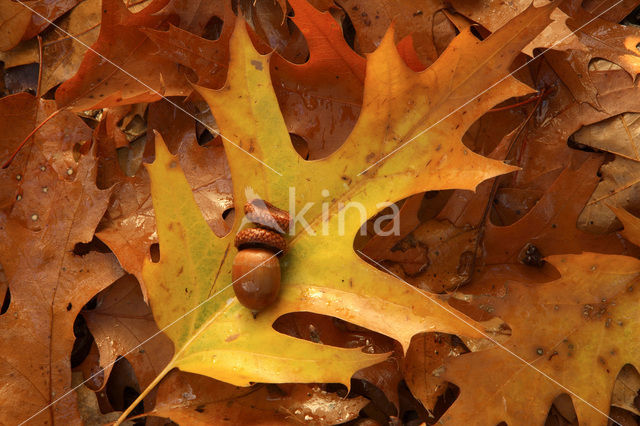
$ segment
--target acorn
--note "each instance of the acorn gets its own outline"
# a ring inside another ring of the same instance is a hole
[[[248,248],[239,251],[234,260],[232,268],[233,287],[237,298],[240,303],[254,312],[259,312],[274,303],[278,296],[280,288],[281,276],[280,264],[278,258],[269,250],[258,248]]]
[[[244,210],[248,219],[259,227],[245,229],[236,234],[235,245],[239,250],[234,259],[232,269],[233,288],[238,301],[244,306],[251,310],[255,317],[258,312],[266,308],[275,302],[279,294],[281,279],[281,271],[278,257],[286,251],[286,242],[280,233],[287,232],[289,227],[289,214],[262,200],[256,199],[246,204]]]

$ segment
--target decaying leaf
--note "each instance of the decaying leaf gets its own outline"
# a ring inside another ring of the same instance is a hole
[[[606,151],[636,161],[640,161],[640,114],[636,113],[624,113],[599,122],[584,127],[573,135],[573,141],[601,150]]]
[[[94,231],[107,206],[110,190],[100,190],[95,186],[96,162],[93,152],[81,155],[77,161],[74,157],[74,145],[85,142],[91,132],[79,118],[67,111],[56,116],[46,129],[37,135],[27,150],[20,152],[10,167],[0,172],[4,184],[3,195],[11,195],[11,200],[4,199],[0,213],[0,256],[11,294],[11,302],[6,313],[0,317],[0,331],[7,344],[0,346],[0,380],[3,396],[3,408],[0,413],[0,423],[9,424],[30,419],[37,423],[76,422],[78,418],[75,397],[67,397],[48,407],[68,391],[71,383],[70,356],[74,341],[73,323],[85,303],[123,274],[113,255],[91,251],[82,255],[73,253],[77,244],[88,243],[92,240]],[[0,149],[4,158],[29,131],[33,125],[55,109],[54,102],[39,100],[25,93],[1,99],[0,132],[5,135]]]
[[[10,49],[18,44],[21,40],[25,40],[33,37],[39,33],[49,25],[49,21],[53,21],[77,4],[79,0],[34,1],[22,3],[9,0],[1,0],[0,5],[0,51],[4,51]]]
[[[581,215],[578,223],[581,228],[600,233],[615,230],[619,225],[614,215],[608,206],[637,209],[640,198],[638,173],[640,172],[640,163],[621,157],[617,157],[612,161],[602,166],[600,170],[603,179],[594,190]]]
[[[83,315],[99,349],[100,366],[103,370],[101,386],[94,390],[101,390],[107,382],[113,365],[119,356],[124,356],[129,362],[135,371],[140,386],[145,387],[153,380],[164,367],[171,357],[173,348],[171,342],[159,332],[153,320],[149,307],[144,301],[137,280],[131,275],[126,275],[98,295],[95,308],[83,311]]]
[[[625,251],[625,246],[615,235],[607,234],[603,235],[588,233],[577,229],[576,223],[582,207],[596,186],[597,180],[596,172],[602,160],[595,156],[587,156],[575,152],[576,164],[563,170],[544,195],[523,218],[508,226],[498,226],[488,223],[483,243],[487,251],[484,260],[487,264],[516,263],[521,261],[520,256],[528,244],[535,246],[541,257],[564,253],[579,253],[585,250],[597,251],[603,253],[621,253]]]
[[[162,6],[162,2],[154,2],[136,14],[130,12],[121,0],[104,0],[102,6],[102,15],[100,33],[97,41],[85,55],[76,75],[63,83],[56,92],[56,100],[59,106],[71,108],[76,111],[95,109],[125,104],[160,100],[161,96],[188,95],[182,88],[186,86],[185,75],[178,70],[171,61],[161,56],[152,54],[156,48],[154,43],[143,33],[142,29],[159,27],[168,20],[166,16],[156,14]]]
[[[640,410],[635,403],[640,391],[640,375],[634,367],[630,365],[625,365],[620,372],[614,385],[612,393],[612,405],[619,407],[636,414],[640,414]]]
[[[335,394],[324,391],[317,386],[307,385],[257,385],[251,388],[240,388],[202,376],[174,371],[168,375],[159,387],[157,396],[158,402],[153,410],[145,414],[170,418],[180,424],[206,425],[211,424],[268,424],[301,423],[313,425],[340,424],[356,418],[360,409],[367,405],[367,400],[361,397],[346,399]]]

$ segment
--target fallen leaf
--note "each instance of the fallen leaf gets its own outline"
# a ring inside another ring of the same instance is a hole
[[[494,424],[504,421],[513,424],[542,424],[553,401],[560,394],[570,392],[580,424],[606,424],[606,415],[609,411],[610,397],[618,371],[627,363],[638,365],[637,323],[633,320],[638,302],[637,282],[640,272],[640,261],[631,257],[586,253],[579,255],[565,255],[553,256],[546,258],[561,274],[561,278],[548,283],[532,285],[523,283],[508,282],[501,285],[504,289],[500,296],[474,296],[474,304],[486,304],[512,328],[512,336],[504,344],[507,350],[498,347],[468,354],[447,360],[443,378],[460,386],[460,395],[440,421],[445,424],[469,424],[477,420],[477,413],[482,411],[482,422]],[[525,420],[521,414],[528,413]]]
[[[111,413],[103,414],[100,410],[95,393],[83,385],[83,377],[81,372],[72,372],[72,385],[74,388],[78,399],[78,403],[81,419],[84,424],[105,424],[117,420],[117,413]],[[122,424],[125,426],[130,426],[134,424],[128,421]]]
[[[308,141],[309,159],[321,158],[336,150],[345,140],[357,119],[361,106],[365,67],[365,59],[351,50],[344,39],[341,29],[329,13],[320,13],[305,1],[299,0],[290,2],[296,13],[293,20],[307,40],[309,48],[309,60],[303,64],[293,64],[277,53],[270,62],[273,84],[281,109],[290,132],[298,135]],[[198,85],[210,88],[220,88],[224,82],[228,60],[228,44],[235,17],[228,9],[224,22],[223,30],[218,40],[210,41],[174,27],[167,32],[157,31],[145,31],[167,57],[194,70],[198,76]]]
[[[91,132],[79,118],[68,112],[63,112],[50,121],[19,154],[8,168],[1,171],[3,182],[7,182],[2,194],[11,196],[14,200],[3,200],[0,216],[0,258],[11,290],[11,302],[5,314],[0,317],[0,332],[4,342],[12,342],[0,347],[0,381],[5,404],[0,414],[0,423],[12,424],[30,419],[38,423],[75,422],[79,419],[75,397],[68,397],[57,400],[71,390],[70,356],[74,341],[73,324],[82,307],[96,294],[122,275],[122,271],[112,255],[92,251],[83,255],[74,254],[75,244],[91,242],[95,228],[107,206],[110,190],[101,191],[95,186],[96,162],[92,152],[74,159],[74,145],[85,141]],[[2,139],[1,151],[3,159],[31,129],[33,124],[55,110],[54,102],[37,99],[26,93],[3,98],[0,102],[1,133],[8,136]]]
[[[97,41],[85,55],[78,71],[72,78],[64,82],[56,91],[56,100],[59,107],[68,107],[75,111],[81,111],[134,103],[156,101],[162,96],[187,95],[185,76],[171,61],[159,55],[155,55],[156,46],[141,30],[145,28],[159,28],[168,21],[166,16],[156,14],[165,4],[164,0],[155,1],[138,13],[132,14],[120,0],[103,0],[100,33]]]
[[[615,382],[612,393],[612,405],[622,408],[635,414],[640,415],[640,411],[636,403],[640,390],[640,375],[636,369],[632,366],[627,364],[622,369]]]
[[[599,109],[589,104],[576,102],[568,89],[560,84],[546,98],[542,110],[542,115],[523,136],[518,151],[518,164],[523,170],[516,173],[513,182],[514,186],[533,183],[542,176],[559,167],[567,167],[570,163],[574,150],[567,145],[570,136],[584,126],[601,121],[626,112],[640,112],[640,91],[624,70],[614,70],[610,71],[596,71],[591,73],[591,78],[598,91]],[[541,66],[537,78],[543,81],[557,81],[557,76],[546,66]],[[554,158],[553,162],[547,161],[546,158]]]
[[[518,0],[507,3],[497,0],[492,0],[480,3],[474,3],[458,0],[453,0],[452,3],[456,10],[468,18],[481,24],[491,32],[495,31],[533,4],[538,7],[547,3],[542,0]],[[545,48],[551,48],[559,50],[576,49],[584,49],[578,38],[568,26],[566,22],[569,17],[563,10],[557,9],[551,13],[552,22],[530,43],[522,51],[530,56],[534,56],[533,50],[538,47]]]
[[[356,0],[343,0],[339,2],[349,16],[356,30],[355,43],[358,51],[365,53],[373,52],[380,44],[387,30],[393,21],[398,38],[401,39],[408,35],[412,35],[419,58],[425,63],[430,64],[436,60],[439,56],[434,39],[434,23],[437,12],[445,8],[445,4],[439,1],[426,1],[422,0],[390,3],[380,0],[363,2]]]
[[[458,356],[466,351],[461,343],[455,343],[451,336],[437,333],[425,333],[414,337],[405,358],[403,371],[407,385],[412,392],[424,405],[427,410],[434,411],[437,400],[447,390],[447,383],[443,379],[438,377],[439,372],[442,368],[445,359]]]
[[[640,29],[630,25],[625,26],[604,20],[584,9],[579,0],[572,0],[563,3],[561,7],[572,19],[567,20],[567,25],[578,38],[580,42],[586,49],[569,48],[564,51],[553,50],[546,53],[545,57],[563,81],[570,89],[577,101],[590,103],[600,109],[598,91],[589,69],[590,63],[596,58],[603,59],[618,65],[628,72],[633,80],[640,71],[640,55],[636,46],[640,41]]]
[[[590,125],[585,126],[571,136],[574,141],[597,149],[607,151],[620,156],[636,161],[640,161],[640,114],[636,113],[624,113]]]
[[[232,256],[231,241],[241,224],[239,214],[230,235],[217,240],[202,218],[176,160],[157,138],[155,162],[149,168],[160,243],[160,262],[146,262],[143,273],[156,323],[164,329],[176,346],[176,355],[165,371],[175,367],[243,386],[252,381],[270,382],[315,381],[347,383],[354,371],[385,359],[387,354],[366,355],[357,349],[332,348],[277,334],[270,326],[281,314],[294,311],[307,311],[335,316],[392,337],[406,348],[413,334],[429,330],[478,335],[476,331],[458,318],[452,318],[443,302],[425,293],[426,300],[416,299],[415,290],[362,261],[352,249],[352,238],[365,219],[378,211],[381,201],[392,202],[429,189],[472,188],[485,179],[514,169],[509,166],[477,155],[465,149],[459,140],[470,124],[491,106],[511,96],[528,93],[531,89],[511,78],[505,79],[468,106],[463,101],[476,93],[474,87],[487,87],[508,72],[509,60],[546,24],[553,5],[528,11],[482,43],[467,30],[457,37],[434,65],[421,75],[408,69],[396,51],[392,32],[369,59],[363,111],[347,142],[332,157],[307,163],[293,150],[271,86],[267,59],[256,53],[240,20],[230,43],[231,61],[227,83],[219,92],[197,88],[210,105],[223,134],[234,181],[234,204],[243,206],[248,188],[276,205],[284,206],[291,185],[298,191],[291,213],[318,197],[324,187],[333,198],[332,212],[323,225],[320,204],[309,208],[310,228],[306,231],[297,229],[289,242],[290,249],[281,261],[284,269],[281,297],[278,303],[255,318],[233,298],[228,283]],[[345,216],[346,228],[339,233],[338,201],[360,202],[367,214],[364,218],[352,211]],[[381,163],[375,161],[414,136],[417,140]],[[247,154],[229,143],[231,139],[265,163],[247,162]],[[416,133],[435,122],[438,126],[425,135]],[[263,164],[272,164],[284,172],[281,177]],[[457,59],[461,54],[471,58],[460,64]],[[448,84],[436,77],[448,75]],[[424,103],[424,94],[429,93],[429,103]],[[365,174],[359,173],[372,164]],[[334,261],[339,252],[341,261]]]
[[[101,11],[101,0],[86,0],[81,2],[55,24],[74,37],[71,37],[56,28],[44,35],[42,46],[42,62],[41,93],[47,93],[50,89],[72,77],[77,71],[80,66],[87,49],[85,45],[92,46],[98,38],[100,24],[102,16]]]
[[[402,351],[397,342],[390,338],[382,335],[328,316],[315,314],[308,312],[295,312],[283,316],[277,319],[273,326],[277,331],[298,338],[322,344],[346,348],[361,348],[364,352],[373,353],[379,353],[394,352],[385,361],[357,371],[353,377],[354,379],[367,382],[366,387],[370,384],[381,390],[388,401],[392,403],[397,410],[399,406],[398,385],[403,378],[400,370],[403,362]]]
[[[144,414],[170,418],[180,424],[204,425],[221,423],[263,425],[290,423],[294,422],[315,425],[340,424],[356,418],[359,412],[369,401],[362,397],[346,399],[335,394],[321,390],[318,386],[308,385],[284,385],[280,387],[273,385],[257,385],[251,388],[240,388],[202,376],[175,371],[168,375],[159,386],[157,398],[158,402],[153,410]]]
[[[522,252],[528,244],[533,245],[543,258],[552,254],[579,253],[585,250],[597,250],[603,253],[621,254],[627,252],[627,247],[614,235],[598,235],[580,231],[576,226],[576,221],[586,201],[597,184],[598,178],[596,174],[602,159],[595,156],[589,156],[576,152],[577,164],[564,170],[532,209],[521,219],[509,226],[497,226],[491,223],[487,224],[483,242],[486,251],[483,261],[487,264],[518,263]]]
[[[316,159],[324,157],[335,151],[344,141],[352,130],[360,112],[362,101],[365,72],[365,59],[354,52],[347,44],[343,36],[341,28],[328,12],[320,13],[305,0],[294,0],[289,2],[296,14],[292,19],[306,39],[309,49],[309,59],[303,64],[293,64],[277,54],[273,57],[270,64],[273,77],[273,85],[282,112],[289,131],[302,137],[308,142],[309,159]]]
[[[144,34],[157,45],[159,52],[163,56],[192,69],[196,74],[198,84],[213,88],[219,88],[224,84],[229,59],[228,44],[236,19],[230,7],[226,7],[222,15],[223,23],[219,38],[212,41],[197,36],[190,32],[171,25],[168,31],[161,31],[150,29],[143,29]],[[185,91],[192,90],[190,85],[185,80]]]
[[[619,224],[609,206],[637,210],[640,206],[640,189],[639,185],[640,181],[637,177],[640,170],[640,163],[621,157],[617,157],[612,161],[599,168],[602,179],[594,190],[578,220],[578,227],[591,232],[603,233],[614,230],[619,227]]]
[[[9,0],[0,0],[0,34],[0,51],[6,51],[17,45],[22,40],[26,40],[36,36],[49,25],[49,21],[54,21],[78,3],[78,0],[41,0],[25,2],[22,4]]]
[[[100,367],[103,371],[103,384],[96,391],[101,390],[107,382],[113,366],[120,355],[128,360],[135,372],[140,386],[144,388],[157,376],[171,358],[172,354],[172,344],[157,328],[148,305],[144,302],[138,282],[132,275],[126,275],[97,295],[96,308],[89,310],[83,310],[82,314],[99,350]]]

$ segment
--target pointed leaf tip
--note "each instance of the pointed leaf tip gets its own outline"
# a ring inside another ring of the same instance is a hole
[[[162,164],[168,164],[171,160],[175,161],[174,156],[170,153],[162,136],[158,131],[154,129],[155,145],[155,158],[153,162],[145,165],[148,167]]]

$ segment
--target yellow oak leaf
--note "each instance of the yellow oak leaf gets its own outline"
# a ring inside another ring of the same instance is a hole
[[[393,31],[388,32],[378,49],[368,57],[363,108],[358,121],[344,145],[326,159],[305,162],[293,148],[269,76],[269,56],[259,55],[252,45],[243,22],[239,19],[230,42],[230,62],[227,83],[219,90],[195,87],[209,104],[222,133],[233,180],[236,217],[230,234],[218,239],[203,220],[177,161],[157,136],[156,161],[148,166],[160,247],[159,263],[146,262],[143,275],[155,320],[175,344],[175,356],[153,385],[174,367],[242,386],[255,382],[338,382],[348,385],[353,372],[386,359],[387,354],[367,354],[358,349],[335,348],[278,334],[271,326],[278,317],[289,312],[306,311],[337,317],[397,339],[406,350],[412,337],[420,332],[434,331],[480,337],[481,326],[449,306],[445,298],[422,292],[368,264],[353,251],[353,238],[363,223],[391,203],[420,192],[456,188],[473,190],[483,180],[516,170],[511,166],[477,155],[462,145],[461,138],[470,125],[491,107],[511,97],[530,94],[530,88],[509,75],[510,64],[524,46],[545,27],[555,5],[529,9],[482,42],[468,30],[463,31],[433,65],[423,73],[415,73],[404,64],[395,48]],[[241,206],[256,196],[290,212],[295,225],[287,237],[288,249],[282,258],[282,288],[278,301],[255,317],[236,300],[230,287],[235,233],[244,226]]]

